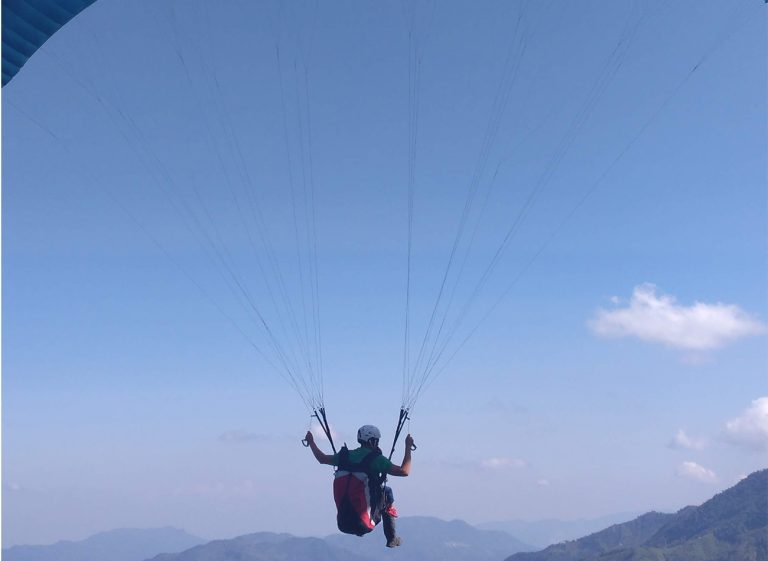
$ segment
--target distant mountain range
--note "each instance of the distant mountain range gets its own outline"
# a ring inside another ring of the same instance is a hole
[[[259,533],[240,537],[233,540],[218,540],[175,554],[166,554],[155,557],[151,561],[222,561],[226,560],[249,561],[381,561],[395,559],[426,561],[499,561],[511,552],[520,551],[529,547],[504,532],[477,529],[462,521],[446,521],[429,517],[406,517],[398,520],[398,533],[403,539],[404,546],[394,549],[387,549],[380,527],[364,538],[339,534],[330,536],[323,540],[316,538],[299,538],[286,534]]]
[[[588,535],[613,525],[631,520],[643,513],[635,512],[633,513],[619,513],[591,519],[568,520],[550,519],[532,521],[518,520],[495,521],[474,525],[478,528],[482,529],[504,531],[524,542],[531,545],[533,549],[542,549],[550,545]]]
[[[480,529],[458,520],[448,521],[427,517],[406,517],[398,520],[398,531],[404,542],[400,548],[386,549],[380,527],[364,538],[337,534],[324,538],[300,538],[289,534],[255,533],[232,539],[208,542],[171,527],[152,530],[117,530],[100,534],[79,542],[61,542],[47,546],[15,546],[3,550],[3,561],[356,561],[380,561],[395,559],[414,561],[588,561],[768,561],[768,469],[755,473],[697,507],[687,507],[673,514],[651,512],[578,539],[553,545],[536,552],[504,531]]]
[[[151,561],[374,561],[370,558],[360,556],[340,547],[333,546],[323,539],[310,537],[300,538],[287,534],[265,533],[255,533],[227,540],[215,540],[176,554],[161,554],[151,559]]]
[[[623,524],[618,524],[583,538],[551,546],[539,552],[513,554],[505,561],[768,561],[768,470],[763,470],[752,474],[733,487],[720,493],[698,507],[689,506],[673,514],[649,513]]]
[[[500,561],[511,552],[528,551],[536,549],[521,542],[509,534],[501,531],[479,529],[460,520],[446,521],[429,517],[406,517],[398,520],[397,530],[403,541],[403,545],[393,550],[384,547],[385,539],[380,529],[376,529],[372,535],[363,539],[352,536],[340,534],[329,536],[326,541],[355,553],[377,561],[388,559],[401,559],[411,561]]]
[[[163,552],[180,552],[205,542],[203,539],[189,534],[183,530],[170,527],[151,529],[118,529],[97,534],[81,541],[61,541],[51,545],[21,545],[8,548],[2,550],[2,560],[10,561],[142,561]]]

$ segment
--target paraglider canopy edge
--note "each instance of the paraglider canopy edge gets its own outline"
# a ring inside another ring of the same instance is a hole
[[[93,4],[96,0],[2,0],[2,86],[7,85],[34,53],[57,31],[86,8]]]

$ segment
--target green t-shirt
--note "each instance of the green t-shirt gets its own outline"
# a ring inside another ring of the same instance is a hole
[[[379,473],[387,473],[393,464],[385,455],[378,455],[380,456],[371,462],[371,471]],[[361,447],[349,451],[349,460],[353,463],[360,463],[368,453],[376,453],[367,448]],[[332,455],[332,465],[338,466],[339,458],[338,460],[339,453]]]

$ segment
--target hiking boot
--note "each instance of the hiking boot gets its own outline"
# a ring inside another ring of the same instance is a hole
[[[386,542],[386,547],[393,548],[401,545],[402,541],[401,538],[396,536]]]

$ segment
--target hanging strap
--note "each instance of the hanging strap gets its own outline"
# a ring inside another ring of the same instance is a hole
[[[310,416],[316,418],[319,423],[331,446],[335,455],[337,452],[331,434],[330,428],[327,420],[326,413],[324,407],[320,407],[320,408],[313,410],[313,414]],[[302,439],[302,444],[306,447],[310,446],[306,439]]]
[[[326,415],[325,408],[321,406],[314,414],[320,423],[323,429],[325,434],[328,439],[335,455],[337,451],[334,444],[329,425]]]
[[[398,440],[404,426],[406,422],[410,419],[409,414],[409,410],[406,408],[401,408],[399,414],[397,426],[391,449],[388,458],[391,460],[393,454]],[[415,445],[411,445],[411,449],[413,452],[417,448]]]

